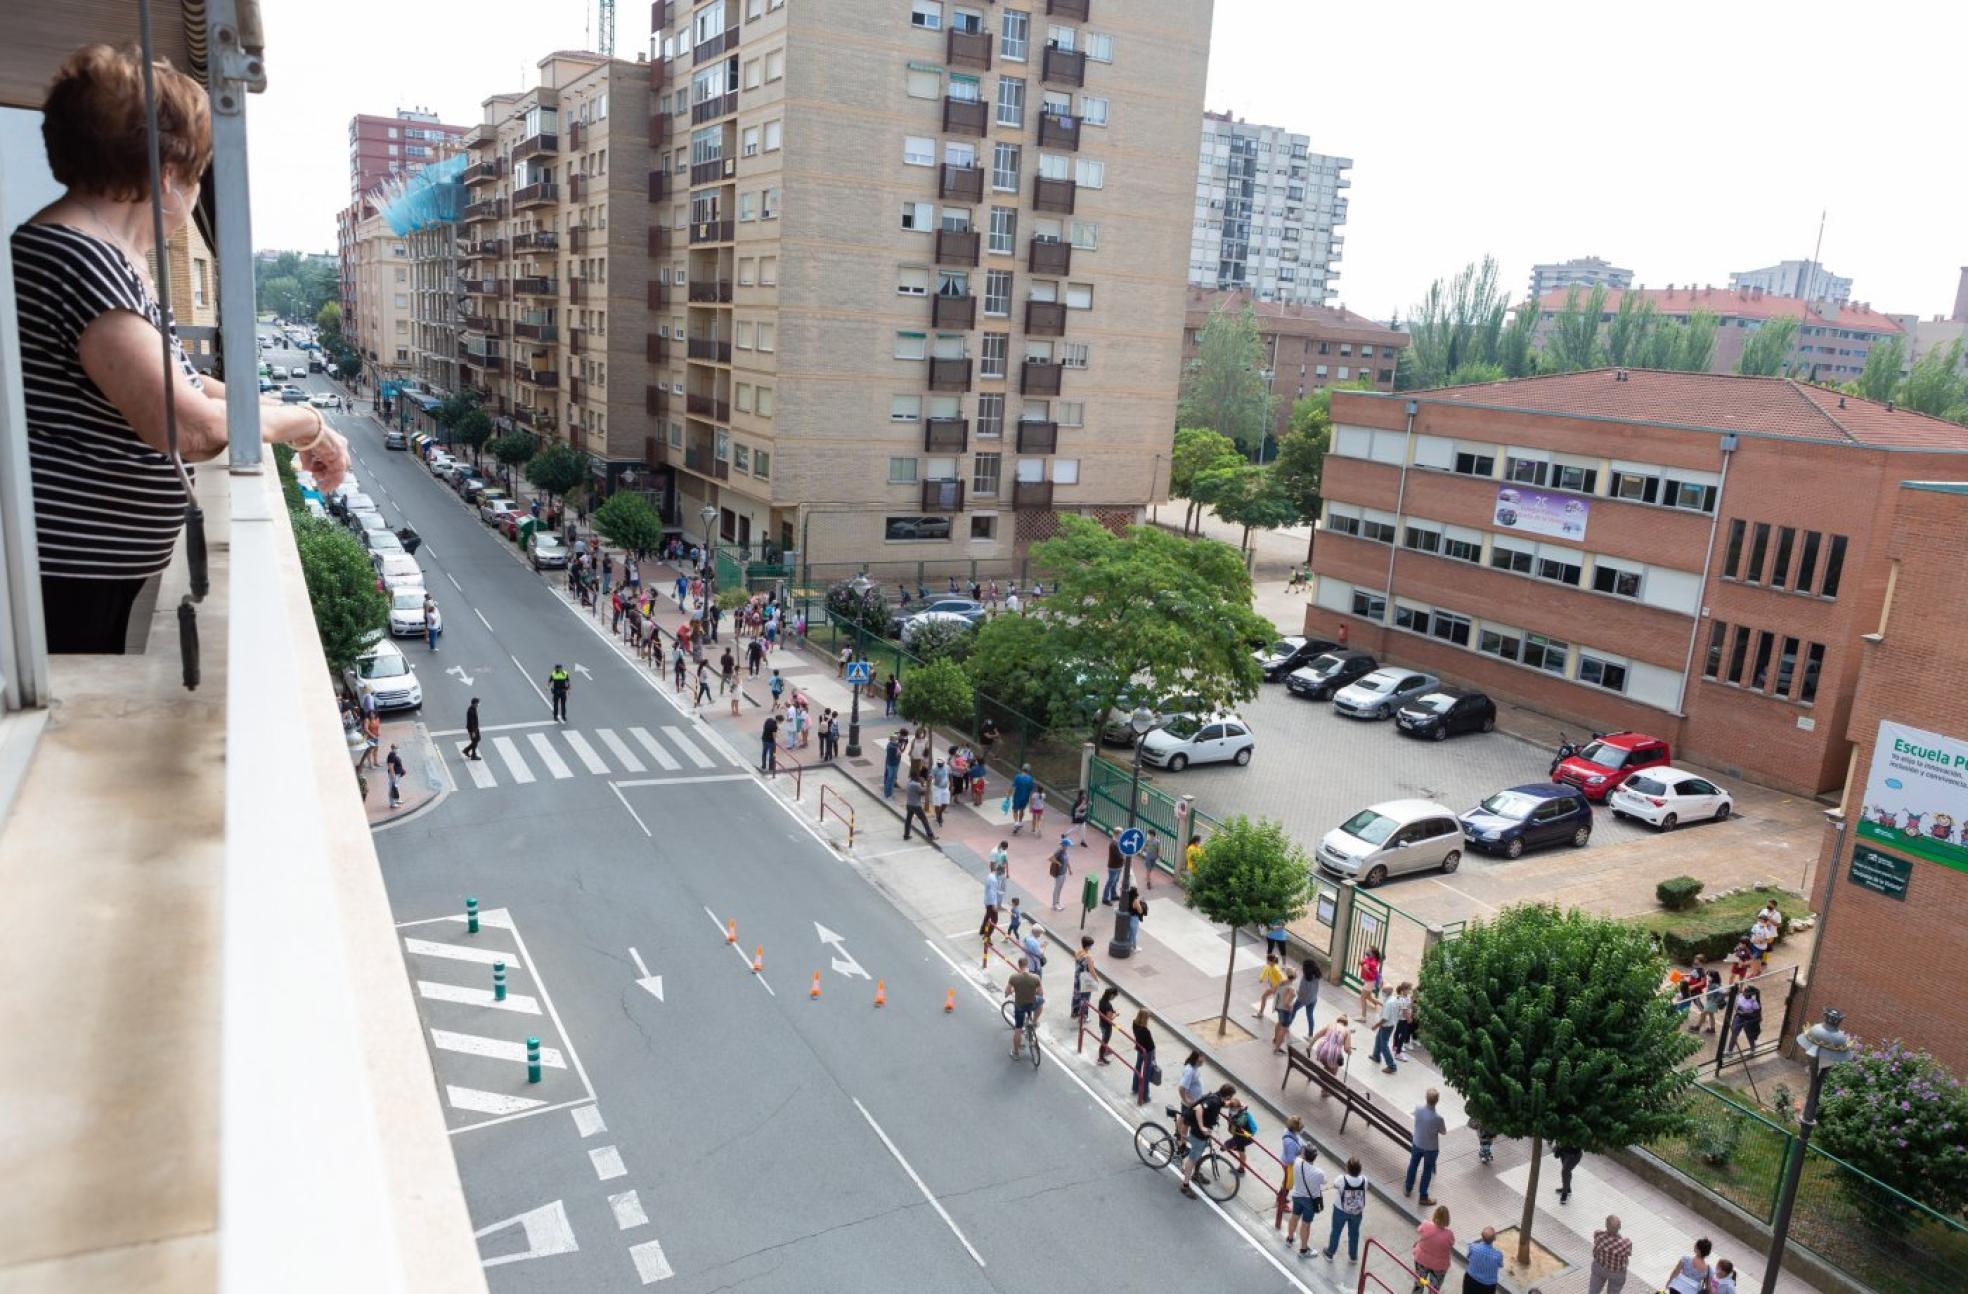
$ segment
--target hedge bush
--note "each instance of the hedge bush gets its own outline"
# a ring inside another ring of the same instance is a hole
[[[1692,910],[1655,912],[1635,919],[1634,923],[1655,934],[1661,943],[1663,953],[1673,964],[1688,965],[1698,953],[1712,964],[1729,956],[1739,940],[1746,936],[1761,906],[1773,896],[1785,911],[1804,911],[1808,905],[1798,896],[1779,889],[1754,889],[1707,903],[1699,903]]]
[[[1656,887],[1656,896],[1662,907],[1672,911],[1683,911],[1694,907],[1704,884],[1701,880],[1684,875],[1659,881]]]

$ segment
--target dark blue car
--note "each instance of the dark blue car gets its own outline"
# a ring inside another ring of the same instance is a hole
[[[1459,816],[1464,838],[1472,848],[1517,859],[1527,850],[1562,844],[1583,848],[1589,841],[1594,816],[1589,802],[1577,788],[1560,784],[1543,783],[1520,786],[1498,792]]]

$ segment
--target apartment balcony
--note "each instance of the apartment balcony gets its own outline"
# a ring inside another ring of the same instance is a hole
[[[1028,270],[1035,274],[1051,276],[1062,276],[1070,273],[1072,257],[1072,244],[1062,241],[1034,237],[1030,242],[1028,252]]]
[[[515,278],[512,282],[512,291],[515,296],[558,296],[557,280],[547,277],[529,276]]]
[[[731,343],[726,340],[703,338],[689,338],[687,344],[686,352],[689,360],[709,363],[730,364],[732,355]]]
[[[940,165],[939,197],[963,199],[972,202],[981,202],[983,197],[983,169],[976,166],[961,166],[945,163]]]
[[[571,305],[579,305],[591,303],[594,299],[588,289],[588,282],[584,279],[573,278],[567,281],[568,293],[568,299]]]
[[[516,189],[513,193],[512,200],[514,210],[559,202],[560,187],[552,181],[543,181]]]
[[[931,391],[964,392],[971,390],[972,360],[968,358],[931,358],[929,362],[928,386]]]
[[[666,442],[661,436],[645,436],[644,441],[644,466],[651,468],[662,466],[668,462],[668,447]]]
[[[647,287],[647,308],[654,310],[667,309],[671,306],[671,288],[669,284],[652,280]]]
[[[515,160],[520,160],[537,155],[553,155],[559,153],[559,139],[557,133],[541,132],[525,139],[515,146],[512,155]]]
[[[931,418],[925,423],[924,453],[941,454],[961,454],[967,451],[968,421],[962,418]]]
[[[465,254],[467,259],[499,258],[505,254],[505,242],[501,239],[490,239],[469,244]]]
[[[670,255],[672,247],[671,232],[668,226],[652,226],[647,231],[647,254],[651,257],[662,257]]]
[[[980,250],[980,235],[975,231],[960,231],[940,229],[935,232],[935,259],[938,264],[975,267],[979,264]]]
[[[957,479],[925,480],[920,483],[920,511],[927,513],[954,513],[963,511],[964,495],[964,483]]]
[[[558,389],[560,376],[558,372],[547,370],[528,370],[520,366],[515,366],[515,375],[519,381],[544,390]]]
[[[1078,152],[1081,130],[1081,119],[1071,115],[1049,112],[1041,112],[1039,119],[1038,141],[1041,148],[1056,148]]]
[[[663,112],[652,112],[649,117],[648,140],[651,148],[660,148],[668,145],[670,138],[670,114]]]
[[[1048,45],[1042,59],[1042,82],[1079,87],[1084,85],[1086,55],[1082,52]]]
[[[721,400],[711,396],[692,393],[686,396],[686,411],[691,416],[720,423],[729,422],[730,405],[728,400]]]
[[[735,177],[736,159],[731,157],[720,157],[692,163],[690,170],[690,182],[692,186],[720,183]]]
[[[729,280],[693,280],[688,284],[688,300],[693,304],[727,304],[732,301],[733,283]]]
[[[489,159],[467,167],[460,175],[460,181],[467,186],[495,181],[503,174],[503,163],[498,159]]]
[[[687,469],[700,475],[719,480],[728,480],[730,473],[730,463],[726,460],[713,458],[711,447],[706,444],[687,448],[684,455],[684,464]]]
[[[578,328],[568,329],[567,338],[567,354],[577,356],[588,349],[588,334]]]
[[[588,176],[581,174],[570,175],[567,182],[567,201],[578,203],[586,200],[588,195]]]
[[[988,70],[992,67],[993,37],[989,32],[970,33],[952,28],[948,33],[946,49],[946,62],[953,66]]]
[[[1063,303],[1027,300],[1025,314],[1025,330],[1028,335],[1042,337],[1060,337],[1065,335],[1067,318]]]
[[[503,295],[504,281],[494,278],[461,278],[459,282],[460,292],[466,296],[497,297]]]
[[[646,334],[646,349],[645,359],[648,364],[668,364],[671,359],[670,338],[656,334]],[[578,338],[581,334],[577,332],[573,334]]]
[[[736,112],[738,96],[736,90],[695,104],[692,108],[692,125],[699,125]]]
[[[481,370],[487,374],[502,374],[506,372],[506,360],[500,356],[467,352],[467,354],[461,357],[461,362],[470,367]]]
[[[1058,395],[1061,367],[1050,360],[1038,359],[1028,359],[1018,369],[1018,394],[1023,395]]]
[[[1038,211],[1062,214],[1074,214],[1077,182],[1069,179],[1054,179],[1041,176],[1034,178],[1033,207]]]
[[[668,417],[668,410],[669,392],[661,387],[651,385],[646,387],[646,413],[651,416]]]
[[[513,337],[518,340],[528,340],[543,343],[552,343],[558,340],[558,331],[557,324],[517,321],[512,326]]]
[[[489,316],[465,314],[460,316],[458,321],[461,328],[465,331],[484,334],[492,331],[493,321]]]
[[[670,173],[665,169],[660,168],[649,171],[648,179],[648,202],[659,202],[668,200],[671,195]]]
[[[567,385],[568,402],[579,405],[586,396],[585,383],[578,377],[570,376]],[[659,395],[663,394],[653,388],[649,389]],[[651,412],[656,412],[652,408]]]
[[[1049,481],[1021,481],[1013,482],[1012,501],[1014,508],[1050,508],[1053,504],[1053,483]]]
[[[950,295],[939,293],[932,298],[932,327],[970,330],[975,325],[976,299],[974,295]]]
[[[512,239],[512,249],[514,253],[529,251],[558,251],[560,244],[559,234],[554,231],[536,230],[516,235]],[[581,246],[577,243],[573,250],[581,250]]]
[[[739,27],[735,23],[718,35],[710,38],[695,47],[692,65],[700,66],[737,46],[739,42]],[[732,12],[736,16],[735,5]]]
[[[1048,15],[1086,22],[1090,15],[1090,0],[1047,0],[1046,11]]]
[[[1017,423],[1016,442],[1016,452],[1023,454],[1052,454],[1057,451],[1058,423],[1051,421],[1028,420]]]
[[[735,234],[735,223],[729,220],[694,221],[689,228],[689,244],[694,245],[720,243],[733,241]]]
[[[583,148],[584,126],[580,121],[575,120],[570,122],[567,128],[568,138],[568,147],[570,152],[578,152]]]
[[[944,101],[943,128],[944,133],[971,135],[982,139],[987,133],[988,125],[988,106],[980,100],[968,100],[946,97]]]
[[[501,218],[505,212],[505,200],[495,197],[468,204],[460,210],[461,221],[468,224],[475,222]]]

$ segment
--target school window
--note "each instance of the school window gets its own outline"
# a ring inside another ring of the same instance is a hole
[[[1343,511],[1339,505],[1327,504],[1326,528],[1328,532],[1357,536],[1361,534],[1361,518],[1358,513],[1349,510]]]
[[[896,422],[913,422],[921,420],[921,397],[916,395],[893,395],[891,399],[891,407],[890,420]]]
[[[1539,578],[1576,587],[1580,584],[1582,571],[1579,558],[1572,554],[1552,554],[1540,553],[1534,573]]]
[[[1439,553],[1443,536],[1439,530],[1423,528],[1408,523],[1404,531],[1403,542],[1405,547],[1419,551],[1431,553]]]
[[[1792,689],[1800,644],[1800,640],[1794,637],[1784,637],[1779,655],[1777,678],[1774,694],[1781,697],[1788,697]]]
[[[1593,589],[1598,592],[1636,599],[1640,596],[1642,577],[1641,570],[1613,564],[1610,560],[1602,557],[1596,561],[1593,579]]]
[[[1495,473],[1495,455],[1469,451],[1458,451],[1455,456],[1452,471],[1458,474],[1486,478],[1493,478]]]
[[[1727,679],[1730,684],[1741,684],[1748,648],[1753,631],[1744,626],[1737,626],[1730,655]]]
[[[1722,664],[1728,626],[1725,622],[1715,621],[1712,626],[1702,672],[1704,678],[1713,679],[1717,677]]]
[[[1511,661],[1520,661],[1522,653],[1522,640],[1518,631],[1485,627],[1479,635],[1477,648],[1479,652]]]
[[[1441,552],[1443,556],[1462,561],[1479,564],[1482,559],[1482,544],[1480,538],[1471,539],[1445,533],[1443,539]]]
[[[996,118],[999,125],[1015,128],[1022,128],[1024,120],[1025,96],[1026,83],[1022,78],[1000,77],[998,83],[996,106]]]
[[[1755,584],[1763,578],[1763,556],[1770,548],[1770,524],[1766,521],[1759,521],[1751,534],[1749,545],[1749,565],[1743,569],[1743,579],[1750,584]]]
[[[1563,464],[1553,464],[1552,483],[1557,489],[1586,494],[1592,494],[1596,487],[1597,469]]]
[[[1842,575],[1842,568],[1847,546],[1847,537],[1840,535],[1834,535],[1831,540],[1825,566],[1823,581],[1818,590],[1821,597],[1836,598],[1839,589]]]
[[[1778,533],[1778,539],[1768,579],[1769,588],[1780,589],[1786,586],[1795,541],[1796,531],[1793,527],[1781,527]]]
[[[1030,18],[1028,13],[1016,10],[1006,10],[1001,17],[999,53],[1002,58],[1014,61],[1025,61],[1028,55]]]
[[[1379,622],[1384,620],[1386,609],[1386,599],[1384,594],[1356,588],[1352,592],[1351,610],[1354,615]]]
[[[1810,643],[1797,700],[1801,703],[1814,703],[1825,650],[1823,643]]]
[[[1525,637],[1523,660],[1526,665],[1563,676],[1567,666],[1570,650],[1569,644],[1540,635],[1530,634]]]
[[[1395,624],[1397,628],[1425,636],[1430,633],[1430,612],[1425,609],[1396,604],[1395,613]]]
[[[1396,538],[1395,525],[1390,521],[1377,519],[1370,516],[1364,516],[1361,521],[1360,536],[1376,543],[1394,544]]]
[[[1797,572],[1793,587],[1799,592],[1810,592],[1815,574],[1821,540],[1820,532],[1805,531]]]
[[[1518,483],[1539,486],[1546,486],[1550,464],[1546,461],[1511,457],[1506,460],[1505,476],[1508,480]]]
[[[987,272],[983,306],[984,314],[992,316],[1008,316],[1013,275],[1010,271],[992,270]]]
[[[1725,578],[1733,579],[1737,577],[1747,532],[1747,522],[1742,519],[1733,519],[1730,524],[1726,546],[1723,573]],[[1810,551],[1814,552],[1814,544]]]
[[[1532,574],[1535,564],[1535,553],[1528,549],[1518,548],[1500,538],[1492,544],[1490,563],[1492,568],[1523,574]]]
[[[1438,610],[1434,613],[1430,633],[1435,638],[1465,647],[1471,642],[1472,624],[1470,617]]]
[[[1582,650],[1580,657],[1578,680],[1583,683],[1621,693],[1625,690],[1628,670],[1625,664],[1592,655]]]
[[[1757,690],[1766,690],[1769,680],[1769,668],[1775,644],[1775,635],[1770,631],[1760,631],[1757,636],[1756,651],[1749,686]]]

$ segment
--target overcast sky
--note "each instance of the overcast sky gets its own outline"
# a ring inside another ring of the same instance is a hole
[[[1810,256],[1821,210],[1830,210],[1821,259],[1878,309],[1945,314],[1968,251],[1968,168],[1961,165],[1961,74],[1968,5],[1956,2],[1865,8],[1791,0],[1670,0],[1617,6],[1513,0],[1478,5],[1417,0],[1398,6],[1318,0],[1216,0],[1207,107],[1310,134],[1314,149],[1355,159],[1338,300],[1376,318],[1407,311],[1431,279],[1490,252],[1513,292],[1526,290],[1531,263],[1595,254],[1632,269],[1644,284],[1726,283],[1728,272]],[[346,125],[351,114],[428,105],[449,122],[475,122],[486,94],[522,86],[545,51],[589,43],[581,0],[346,0],[328,9],[296,0],[264,0],[271,88],[252,103],[255,244],[264,247],[332,248],[335,211],[347,202]],[[618,55],[647,48],[648,0],[618,0]],[[1127,0],[1095,0],[1095,28],[1102,10]]]

